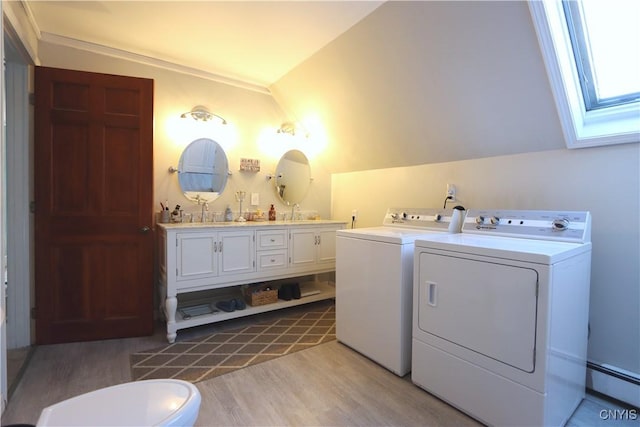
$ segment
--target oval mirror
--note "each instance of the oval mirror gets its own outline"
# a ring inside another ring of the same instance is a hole
[[[202,138],[193,141],[185,148],[180,158],[178,169],[178,178],[180,187],[187,199],[195,201],[204,201],[209,202],[214,200],[221,195],[227,183],[228,173],[228,161],[225,153],[221,146],[214,140],[206,138]]]
[[[289,205],[302,202],[308,190],[311,179],[310,166],[307,157],[300,150],[290,150],[284,154],[277,164],[275,178],[276,193],[282,201]]]

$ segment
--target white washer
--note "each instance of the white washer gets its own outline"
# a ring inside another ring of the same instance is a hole
[[[414,383],[488,425],[524,425],[547,426],[564,424],[584,397],[585,388],[591,253],[590,232],[591,219],[589,212],[511,211],[469,211],[462,234],[429,236],[416,242],[415,253],[412,379]]]
[[[336,336],[338,340],[400,376],[407,374],[411,367],[412,290],[414,241],[429,234],[447,232],[452,214],[452,210],[422,209],[391,209],[387,211],[381,227],[338,230],[336,238]]]

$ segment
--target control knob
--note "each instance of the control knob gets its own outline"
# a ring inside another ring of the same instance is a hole
[[[440,214],[435,214],[434,219],[435,222],[438,222],[442,221],[442,215]]]
[[[475,222],[480,225],[483,224],[484,224],[485,218],[482,216],[478,216],[477,218],[476,216]]]
[[[554,219],[552,223],[552,228],[555,230],[560,230],[558,231],[566,230],[569,226],[569,220],[565,218],[557,218],[559,219]]]
[[[490,219],[491,224],[494,225],[498,225],[500,222],[500,218],[495,216],[492,216]]]

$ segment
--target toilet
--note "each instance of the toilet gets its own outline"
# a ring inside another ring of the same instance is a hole
[[[161,379],[136,381],[101,389],[68,399],[45,408],[38,419],[37,426],[193,426],[198,416],[201,399],[198,389],[192,384],[183,380]]]

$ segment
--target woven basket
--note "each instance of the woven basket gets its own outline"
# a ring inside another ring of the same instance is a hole
[[[264,289],[260,287],[244,287],[243,290],[243,295],[246,303],[252,306],[259,306],[274,303],[278,301],[278,293],[277,289]]]

